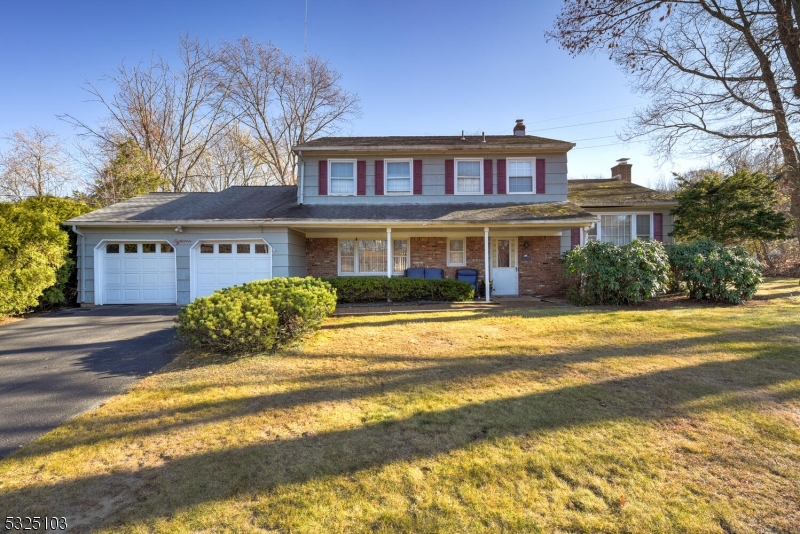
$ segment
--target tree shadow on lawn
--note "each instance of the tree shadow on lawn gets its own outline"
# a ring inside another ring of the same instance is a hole
[[[477,403],[439,411],[422,411],[404,419],[387,420],[353,429],[300,436],[271,441],[266,436],[261,443],[166,459],[162,465],[53,483],[31,488],[0,491],[0,509],[13,510],[15,515],[38,515],[43,508],[69,518],[70,524],[84,531],[125,522],[166,518],[187,507],[220,500],[268,493],[279,486],[377,468],[396,462],[417,460],[468,448],[477,441],[519,436],[622,419],[657,420],[691,414],[707,408],[685,406],[708,396],[728,392],[737,393],[728,401],[715,400],[715,408],[733,403],[753,390],[800,378],[797,355],[785,344],[748,349],[754,356],[738,360],[709,362],[587,384],[562,387],[555,390]],[[434,384],[443,377],[452,380],[496,373],[498,369],[531,371],[544,366],[567,364],[592,357],[584,353],[558,356],[551,362],[535,358],[479,358],[462,369],[451,368],[449,363],[403,372],[373,373],[376,383],[360,388],[318,387],[257,398],[258,410],[275,410],[304,403],[356,398],[380,391]],[[242,415],[237,409],[180,424],[197,424]],[[636,354],[642,356],[659,349],[658,344],[641,344]],[[782,400],[798,399],[800,392],[796,389],[781,392]],[[703,339],[706,344],[722,338],[722,334]],[[158,426],[153,432],[168,432],[169,427]]]

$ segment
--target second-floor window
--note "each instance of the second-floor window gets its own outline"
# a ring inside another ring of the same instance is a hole
[[[455,190],[456,194],[482,194],[483,170],[483,163],[481,159],[464,159],[460,160],[455,160],[456,174],[456,186]]]
[[[385,177],[386,185],[385,190],[387,194],[411,194],[411,186],[412,182],[411,177],[412,160],[385,160]]]
[[[354,195],[356,191],[356,161],[352,160],[329,160],[329,182],[330,180],[329,193],[332,195]]]
[[[534,160],[530,159],[507,159],[507,167],[508,193],[533,193],[534,177]]]

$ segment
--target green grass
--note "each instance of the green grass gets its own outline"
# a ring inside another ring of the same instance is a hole
[[[745,306],[715,306],[675,300],[640,308],[584,308],[562,307],[336,317],[301,348],[235,360],[187,352],[166,368],[95,411],[74,419],[0,463],[0,510],[5,515],[64,515],[79,531],[146,532],[800,532],[800,288],[795,280],[777,279],[765,284],[757,299]]]

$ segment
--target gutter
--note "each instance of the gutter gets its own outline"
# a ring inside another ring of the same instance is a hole
[[[78,237],[78,247],[79,253],[78,258],[80,263],[79,266],[80,273],[79,280],[79,304],[83,303],[85,299],[85,258],[85,253],[84,249],[85,245],[85,235],[78,230],[76,225],[72,225],[72,230]]]
[[[300,163],[299,175],[298,180],[298,204],[301,205],[303,204],[303,196],[304,176],[304,172],[305,164],[302,155],[302,150],[297,151],[297,152]]]
[[[575,147],[576,143],[548,144],[541,144],[534,146],[506,145],[494,145],[479,143],[480,144],[446,145],[435,146],[425,145],[399,145],[377,146],[295,146],[291,149],[296,152],[300,150],[315,152],[325,152],[338,153],[344,151],[352,153],[377,153],[390,151],[426,152],[430,153],[454,151],[462,152],[467,151],[473,151],[490,152],[503,151],[511,153],[539,153],[566,152]]]

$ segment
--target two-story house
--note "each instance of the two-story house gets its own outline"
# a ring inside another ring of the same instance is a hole
[[[561,257],[564,239],[571,245],[594,236],[601,239],[622,232],[567,197],[574,192],[567,179],[567,154],[574,144],[525,134],[525,125],[519,120],[511,135],[489,136],[325,137],[293,147],[298,159],[298,186],[233,187],[218,193],[151,193],[67,221],[78,235],[79,301],[84,304],[159,303],[185,304],[222,287],[275,276],[403,276],[408,267],[442,268],[447,278],[463,267],[478,269],[480,280],[490,279],[495,295],[555,294],[563,288]],[[644,237],[644,219],[638,211],[632,213],[630,236]],[[648,239],[661,237],[651,212]]]

